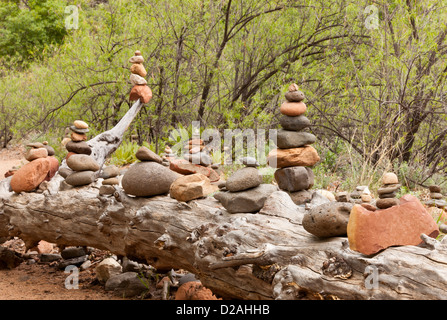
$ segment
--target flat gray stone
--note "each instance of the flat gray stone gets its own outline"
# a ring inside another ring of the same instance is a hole
[[[305,116],[303,115],[294,117],[285,115],[281,115],[279,119],[280,124],[283,129],[288,130],[296,131],[300,131],[310,126],[311,124],[310,120]]]
[[[214,193],[214,198],[221,202],[225,209],[230,213],[252,213],[257,212],[263,208],[265,202],[269,195],[278,190],[277,186],[270,184],[262,184],[257,187],[248,190],[237,192],[228,192],[230,191],[223,192],[221,191],[215,194]]]
[[[250,189],[259,186],[262,182],[262,176],[256,168],[252,167],[245,167],[234,172],[227,180],[226,183],[226,189],[232,192],[236,192]]]
[[[307,132],[301,132],[288,130],[284,130],[280,129],[277,133],[277,144],[278,148],[285,149],[301,147],[305,145],[309,145],[315,143],[316,139],[315,135]]]

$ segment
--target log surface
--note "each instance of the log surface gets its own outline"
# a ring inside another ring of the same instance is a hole
[[[263,209],[257,214],[231,214],[221,207],[220,203],[211,197],[184,203],[166,196],[159,196],[151,198],[135,198],[125,195],[118,186],[115,196],[102,197],[98,192],[99,182],[95,185],[62,191],[55,194],[46,193],[42,194],[31,193],[13,194],[3,197],[0,208],[0,238],[16,236],[24,240],[28,247],[40,240],[70,246],[90,246],[111,251],[118,255],[144,261],[161,270],[184,269],[196,274],[204,285],[223,297],[254,300],[263,299],[444,299],[447,288],[447,253],[445,245],[436,240],[423,237],[427,243],[423,246],[406,246],[389,248],[373,256],[365,256],[349,249],[346,237],[319,239],[305,231],[300,222],[305,210],[294,205],[287,194],[281,191],[274,192],[267,201]],[[376,287],[373,278],[375,271],[378,276]]]

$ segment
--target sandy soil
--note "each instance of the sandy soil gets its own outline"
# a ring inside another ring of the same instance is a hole
[[[41,264],[37,263],[31,264],[24,262],[16,268],[11,270],[0,270],[0,300],[112,300],[121,299],[105,291],[102,285],[97,282],[94,272],[94,268],[81,271],[79,275],[79,288],[69,290],[65,288],[65,280],[69,275],[49,264]],[[4,179],[4,174],[10,169],[15,166],[21,166],[28,162],[23,157],[25,149],[19,146],[0,150],[0,180]],[[23,242],[19,239],[8,241],[2,245],[20,253],[24,253],[24,247]]]

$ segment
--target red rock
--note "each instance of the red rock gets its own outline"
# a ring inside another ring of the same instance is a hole
[[[307,146],[297,148],[285,149],[274,149],[270,151],[267,158],[268,164],[272,167],[281,168],[285,167],[300,166],[312,166],[316,164],[320,159],[320,158],[316,150],[311,146],[307,145]]]
[[[74,152],[68,152],[65,158],[65,160],[67,160],[73,155],[78,154]]]
[[[147,103],[151,100],[152,96],[152,92],[150,88],[146,85],[135,85],[131,90],[129,99],[132,101],[135,101],[139,99],[141,103]]]
[[[281,105],[280,109],[280,113],[284,115],[291,116],[298,116],[302,115],[306,112],[307,108],[306,104],[302,102],[292,102],[286,101]]]
[[[220,178],[219,174],[211,168],[202,166],[198,164],[194,164],[184,159],[174,159],[170,161],[170,169],[178,173],[186,175],[198,173],[202,174],[209,178],[211,182],[217,182]]]
[[[370,211],[360,205],[355,205],[351,211],[347,229],[348,238],[350,249],[369,255],[376,253],[391,246],[406,245],[419,245],[422,241],[420,237],[422,233],[434,238],[438,237],[439,229],[433,218],[427,211],[417,198],[411,195],[404,195],[400,200],[400,205],[394,206],[387,209]]]
[[[13,191],[17,193],[24,192],[29,192],[33,190],[38,187],[40,183],[44,181],[50,169],[50,161],[46,158],[39,158],[22,166],[12,177],[11,180],[10,185]]]
[[[54,176],[57,172],[59,168],[59,161],[56,157],[52,156],[50,156],[46,158],[49,160],[50,164],[50,169],[45,179],[45,181],[50,181]]]
[[[212,292],[212,291],[205,287],[199,282],[195,281],[191,281],[183,284],[179,287],[177,291],[175,296],[175,300],[221,300],[216,297]]]

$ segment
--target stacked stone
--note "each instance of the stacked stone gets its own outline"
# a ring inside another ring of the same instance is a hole
[[[143,65],[144,59],[140,51],[135,51],[134,56],[129,59],[129,63],[131,63],[130,72],[131,70],[130,81],[133,86],[130,93],[130,97],[129,97],[131,101],[135,101],[139,99],[141,103],[148,103],[152,97],[152,93],[151,89],[147,86],[147,82],[144,77],[146,77],[147,73]]]
[[[103,179],[102,184],[99,190],[99,194],[102,195],[109,195],[114,194],[115,190],[116,192],[115,186],[120,184],[118,177],[120,173],[120,171],[118,167],[114,165],[104,167],[98,177]]]
[[[162,165],[162,158],[151,150],[143,146],[136,152],[136,158],[141,162],[134,163],[125,173],[122,179],[121,184],[124,190],[127,194],[142,197],[154,196],[169,193],[171,184],[179,177],[179,175]]]
[[[436,185],[429,186],[430,195],[429,193],[430,199],[424,203],[430,206],[434,206],[439,208],[443,208],[447,207],[447,203],[443,198],[443,193],[442,195],[440,186]]]
[[[212,160],[210,156],[206,153],[204,149],[205,147],[204,141],[201,139],[190,139],[186,145],[184,147],[184,159],[190,162],[195,164],[199,164],[203,166],[208,167],[212,165]]]
[[[214,198],[221,202],[226,210],[231,213],[251,213],[259,211],[264,205],[265,201],[269,195],[277,190],[276,186],[269,184],[262,184],[263,179],[257,168],[259,164],[252,157],[244,157],[241,161],[245,166],[232,174],[225,183],[218,184],[221,191],[215,194]]]
[[[25,152],[25,159],[29,161],[29,162],[14,172],[10,184],[12,190],[17,193],[24,192],[38,191],[38,187],[42,191],[41,185],[46,181],[50,181],[59,169],[59,160],[53,156],[54,152],[51,156],[43,143],[38,142],[27,144],[27,147],[31,147]]]
[[[165,148],[165,154],[166,159],[169,159],[170,165],[170,169],[178,173],[186,175],[199,173],[204,175],[209,178],[211,182],[216,182],[220,180],[220,176],[211,166],[213,165],[212,160],[210,156],[206,151],[205,143],[202,139],[192,138],[186,143],[183,148],[183,159],[175,159],[170,148],[167,151]]]
[[[320,160],[318,153],[311,145],[317,140],[313,134],[303,131],[311,125],[309,119],[304,115],[307,109],[306,105],[303,101],[305,97],[296,84],[292,84],[285,95],[286,101],[281,105],[280,110],[281,113],[280,122],[282,129],[278,130],[277,137],[277,145],[278,149],[274,149],[268,154],[267,161],[270,166],[278,168],[275,172],[275,178],[278,184],[279,188],[289,193],[296,204],[303,204],[296,201],[304,197],[296,197],[294,193],[303,193],[312,188],[314,184],[314,174],[311,168],[314,165]]]
[[[87,123],[81,120],[76,120],[70,127],[71,133],[70,137],[71,139],[65,146],[68,152],[66,158],[66,162],[69,169],[65,168],[59,172],[65,179],[66,183],[72,186],[82,186],[87,185],[95,181],[96,177],[95,171],[99,171],[100,167],[96,160],[90,156],[92,151],[90,147],[87,143],[87,134],[89,131],[89,127]]]
[[[382,187],[377,190],[380,198],[376,200],[376,204],[377,208],[381,209],[385,209],[389,208],[393,206],[399,205],[400,201],[396,197],[396,192],[400,189],[401,185],[399,183],[397,175],[391,172],[383,174],[382,181]]]

